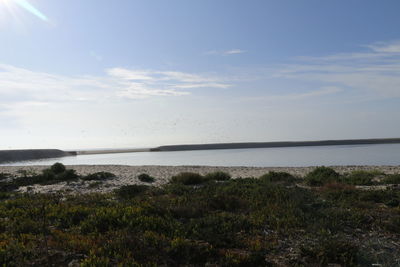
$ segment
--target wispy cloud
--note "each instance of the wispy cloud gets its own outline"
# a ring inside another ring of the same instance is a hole
[[[227,83],[222,78],[209,75],[202,75],[183,72],[175,71],[161,71],[139,70],[141,71],[121,68],[108,69],[107,73],[111,76],[117,77],[123,80],[130,81],[135,81],[136,85],[139,81],[141,86],[154,87],[163,87],[168,89],[168,91],[179,89],[202,88],[227,88],[231,86],[231,84]]]
[[[0,105],[8,107],[12,105],[23,103],[29,105],[41,105],[58,102],[67,102],[86,101],[97,102],[124,99],[138,99],[159,96],[178,96],[189,95],[192,88],[226,88],[230,86],[220,78],[214,76],[188,73],[184,72],[170,71],[141,70],[121,68],[114,68],[106,70],[105,76],[66,76],[29,70],[9,65],[0,64]]]
[[[282,65],[271,71],[272,77],[306,83],[317,83],[322,86],[335,86],[349,92],[350,90],[355,95],[372,98],[400,97],[400,42],[381,42],[365,46],[367,51],[352,53],[343,53],[320,57],[307,57],[297,58],[297,61],[291,64]]]
[[[246,52],[245,50],[237,49],[232,49],[230,50],[229,50],[222,52],[226,55],[228,55],[241,54]]]
[[[247,51],[240,49],[232,49],[228,50],[221,51],[215,50],[213,50],[205,52],[206,55],[232,55],[246,53]]]
[[[374,52],[383,53],[393,53],[397,54],[400,53],[400,41],[395,41],[391,42],[380,42],[370,45],[365,46],[368,47],[374,51]]]

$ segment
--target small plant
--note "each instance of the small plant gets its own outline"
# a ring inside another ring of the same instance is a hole
[[[150,187],[146,185],[125,185],[127,186],[122,186],[114,191],[117,196],[123,199],[129,199],[134,197],[141,193],[142,193],[148,190]]]
[[[306,184],[312,186],[321,186],[327,183],[335,182],[339,182],[340,175],[334,170],[331,168],[322,166],[314,169],[312,172],[308,173],[305,179]]]
[[[174,183],[181,183],[185,185],[191,185],[200,184],[204,182],[205,182],[205,180],[200,174],[196,173],[186,172],[184,172],[172,177],[171,182]]]
[[[216,172],[208,173],[205,177],[206,180],[226,181],[231,179],[231,175],[225,172],[219,171]]]
[[[0,181],[3,180],[7,179],[12,177],[12,175],[8,173],[0,173]]]
[[[77,176],[79,175],[77,175],[75,170],[71,169],[68,169],[63,172],[57,175],[57,179],[63,181],[68,181],[73,180],[79,177]]]
[[[292,183],[296,181],[296,178],[290,174],[285,172],[276,172],[272,171],[260,177],[261,180],[266,182],[277,183]]]
[[[139,175],[138,178],[141,182],[151,183],[155,182],[155,178],[147,174],[143,173]]]
[[[371,171],[358,170],[351,172],[349,175],[345,176],[344,181],[346,183],[354,185],[372,185],[373,183],[373,178],[377,176],[378,175],[382,175],[382,173],[375,171]]]
[[[88,188],[95,188],[99,187],[102,183],[103,182],[97,181],[93,182],[88,185]]]
[[[32,171],[34,170],[28,170],[20,169],[16,172],[19,174],[21,175],[19,176],[26,177],[31,177],[37,175],[36,172]]]
[[[61,163],[58,163],[58,162],[54,164],[50,167],[51,172],[55,174],[59,174],[64,172],[66,171],[66,167]]]
[[[107,172],[97,172],[85,176],[81,178],[81,179],[85,181],[100,180],[104,180],[116,177],[113,173]]]
[[[392,175],[387,175],[383,180],[382,182],[385,184],[400,184],[400,174],[390,174]]]
[[[318,266],[326,266],[333,263],[345,266],[356,266],[357,260],[358,247],[354,244],[348,241],[343,238],[336,236],[327,236],[323,235],[318,237],[318,238],[314,244],[308,246],[304,244],[301,248],[301,254],[306,260],[309,264],[314,263],[318,263]]]

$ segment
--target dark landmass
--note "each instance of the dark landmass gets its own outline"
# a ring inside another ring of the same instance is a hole
[[[376,144],[391,144],[400,143],[400,138],[387,138],[385,139],[359,139],[337,140],[306,141],[293,141],[271,142],[257,142],[235,143],[225,143],[203,144],[174,145],[160,146],[161,147],[152,148],[151,151],[177,151],[200,150],[223,149],[234,149],[257,148],[263,148],[286,147],[318,146],[346,145],[353,145]]]
[[[124,153],[143,152],[149,152],[150,150],[150,148],[134,148],[130,149],[110,149],[92,150],[84,150],[76,151],[76,154],[79,155],[84,155],[103,154]]]
[[[76,155],[76,152],[68,152],[60,150],[54,149],[34,149],[30,150],[0,150],[0,163],[12,162],[30,160],[42,159],[51,158],[58,158],[60,157]]]

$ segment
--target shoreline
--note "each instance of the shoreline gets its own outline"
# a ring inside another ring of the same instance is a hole
[[[0,150],[0,164],[32,160],[54,158],[82,155],[106,154],[123,153],[150,152],[163,152],[182,151],[205,150],[234,149],[265,148],[296,147],[325,146],[356,145],[387,144],[400,144],[400,138],[376,138],[374,139],[356,139],[334,140],[304,141],[291,141],[269,142],[253,142],[231,143],[196,144],[174,145],[168,145],[151,148],[140,148],[102,149],[66,151],[55,149],[36,149],[14,150]]]
[[[353,145],[360,145],[383,144],[400,144],[400,138],[375,138],[373,139],[354,139],[332,140],[303,141],[289,141],[267,142],[252,142],[230,143],[197,144],[175,145],[171,145],[161,146],[154,148],[149,149],[155,152],[179,151],[200,150],[230,149],[235,149],[258,148],[270,148],[293,147],[325,146]]]
[[[63,192],[75,194],[94,193],[108,193],[115,189],[125,185],[140,184],[149,184],[139,181],[138,175],[144,173],[152,176],[157,180],[151,185],[160,186],[169,182],[172,176],[176,175],[182,172],[191,172],[198,173],[202,175],[217,171],[221,171],[229,173],[234,179],[241,178],[253,177],[257,178],[271,171],[282,172],[286,172],[298,177],[303,177],[318,166],[302,167],[230,167],[208,166],[165,166],[149,165],[139,166],[117,165],[65,165],[69,169],[74,169],[80,175],[86,175],[98,172],[109,172],[115,174],[115,178],[103,181],[99,185],[94,182],[87,181],[73,182],[62,182],[50,185],[37,185],[21,187],[19,192],[54,193]],[[387,174],[393,174],[400,173],[400,166],[365,166],[328,166],[341,174],[348,173],[357,170],[366,170],[364,171],[378,170]],[[0,173],[18,174],[19,170],[30,172],[39,173],[44,169],[50,166],[0,166]]]

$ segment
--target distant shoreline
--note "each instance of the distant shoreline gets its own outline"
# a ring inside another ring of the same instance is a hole
[[[177,151],[200,150],[229,149],[259,148],[268,148],[291,147],[320,146],[350,145],[382,144],[393,144],[400,143],[400,138],[387,138],[383,139],[356,139],[334,140],[305,141],[292,141],[270,142],[254,142],[232,143],[199,144],[175,145],[160,146],[149,150],[153,151]]]
[[[54,149],[40,149],[18,150],[0,150],[0,163],[14,162],[32,160],[64,157],[68,156],[102,154],[123,153],[144,152],[159,152],[180,151],[203,150],[230,149],[266,148],[293,147],[322,146],[353,145],[384,144],[400,144],[400,138],[379,138],[375,139],[356,139],[334,140],[306,141],[293,141],[271,142],[254,142],[232,143],[197,144],[173,145],[169,145],[152,148],[126,149],[111,149],[91,150],[69,151],[65,151]]]
[[[57,158],[76,155],[76,152],[72,151],[69,152],[56,149],[30,149],[28,150],[0,150],[0,163],[15,162],[21,161],[32,160],[52,158]]]

